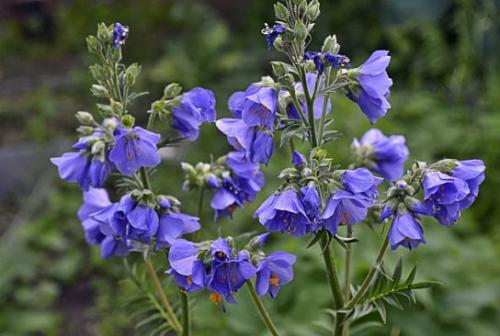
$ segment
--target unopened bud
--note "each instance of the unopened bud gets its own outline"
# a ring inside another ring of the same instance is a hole
[[[82,111],[80,111],[75,114],[76,119],[83,125],[92,125],[94,121],[93,116],[88,112]]]
[[[91,93],[96,97],[100,98],[104,98],[109,97],[109,94],[107,90],[104,86],[95,84],[93,84],[91,88]]]
[[[124,127],[128,128],[132,128],[134,126],[135,122],[135,118],[133,116],[129,115],[126,115],[122,117],[121,122]]]
[[[177,97],[182,91],[182,87],[177,83],[172,83],[168,85],[167,85],[164,90],[164,99],[171,99]]]

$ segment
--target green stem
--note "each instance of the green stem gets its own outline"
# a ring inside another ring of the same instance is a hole
[[[199,190],[198,204],[197,207],[197,215],[200,220],[202,219],[203,206],[204,200],[205,191],[205,187],[201,186]],[[200,231],[202,230],[197,230],[199,231],[194,232],[192,236],[192,237],[194,241],[198,241],[200,238]]]
[[[141,167],[140,170],[140,174],[143,184],[144,188],[150,190],[151,188],[151,187],[148,175],[145,167]]]
[[[388,237],[384,234],[384,240],[379,250],[375,261],[372,267],[367,275],[363,281],[359,289],[350,301],[347,302],[344,307],[345,309],[349,309],[353,308],[355,304],[359,302],[359,301],[366,292],[374,277],[379,270],[382,263],[384,257],[387,251],[389,246],[389,242]]]
[[[247,287],[253,300],[258,311],[263,321],[270,332],[273,336],[279,336],[279,334],[272,320],[263,303],[260,299],[256,292],[253,284],[251,281],[247,281]]]
[[[345,262],[344,283],[344,301],[347,302],[350,298],[350,291],[351,283],[350,278],[351,268],[352,248],[352,244],[345,244],[347,245],[345,257]],[[351,238],[352,236],[352,226],[348,224],[347,225],[347,238]]]
[[[156,290],[169,318],[168,322],[170,323],[172,327],[177,333],[181,334],[182,330],[182,327],[176,316],[172,307],[165,293],[159,280],[155,269],[150,259],[145,259],[146,266],[151,278],[153,286]]]
[[[302,84],[306,100],[307,109],[309,121],[310,134],[312,147],[313,148],[317,147],[318,143],[317,142],[315,126],[314,112],[313,109],[314,101],[311,96],[309,92],[309,90],[307,86],[307,82],[305,72],[303,68],[299,66],[299,70],[301,77]]]
[[[183,318],[182,320],[183,328],[182,336],[191,336],[190,317],[189,300],[187,292],[181,289],[180,292],[182,308]]]

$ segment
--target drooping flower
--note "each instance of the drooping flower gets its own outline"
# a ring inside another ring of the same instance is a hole
[[[114,24],[114,26],[112,36],[112,44],[114,48],[118,48],[123,45],[128,37],[129,32],[129,28],[120,24],[119,22],[118,22]]]
[[[301,200],[305,211],[311,224],[308,227],[308,233],[316,230],[320,224],[321,220],[321,199],[319,194],[314,184],[311,183],[301,188]]]
[[[230,176],[225,176],[221,182],[217,181],[213,182],[212,184],[216,192],[211,202],[211,206],[216,212],[216,218],[230,216],[236,207],[242,207],[245,202],[250,202],[254,201],[256,195],[262,188],[264,184],[264,177],[258,165],[252,163],[247,160],[244,153],[240,152],[230,152],[227,156],[225,162],[230,172]]]
[[[333,52],[326,52],[322,54],[324,58],[333,68],[337,69],[344,68],[350,68],[350,61],[348,57],[344,55],[332,53]]]
[[[154,208],[153,208],[146,204],[140,203],[134,200],[130,194],[127,194],[122,197],[113,214],[110,221],[110,224],[114,231],[118,233],[127,239],[139,241],[143,243],[149,243],[151,239],[157,232],[159,224],[159,218]]]
[[[381,175],[388,180],[395,180],[401,177],[404,172],[404,162],[408,159],[409,153],[408,149],[405,144],[405,138],[400,135],[395,135],[387,137],[378,129],[371,129],[364,134],[360,140],[354,138],[352,145],[353,150],[357,159],[364,164],[371,170]]]
[[[387,99],[390,94],[390,88],[392,85],[392,80],[388,75],[386,69],[389,64],[391,58],[388,51],[382,50],[377,50],[369,57],[367,61],[356,70],[358,75],[357,78],[359,86],[348,92],[348,97],[359,105],[364,114],[366,115],[372,124],[385,115],[390,107],[391,107]]]
[[[383,180],[374,176],[365,168],[360,168],[353,170],[347,170],[341,177],[344,189],[340,189],[330,195],[322,214],[323,224],[325,228],[334,236],[339,225],[350,225],[358,223],[365,219],[368,213],[368,208],[375,203],[378,195],[377,188]]]
[[[216,102],[215,97],[212,91],[203,88],[197,87],[183,94],[179,105],[172,110],[172,127],[181,133],[185,137],[191,141],[193,141],[197,139],[199,135],[199,130],[202,123],[207,123],[214,122],[216,118],[216,113],[215,106]]]
[[[294,279],[293,266],[296,260],[296,256],[282,251],[278,251],[272,253],[264,258],[259,264],[257,270],[256,290],[259,296],[263,296],[267,293],[273,300],[277,295],[281,286],[285,285]]]
[[[68,182],[77,183],[83,191],[88,191],[90,186],[98,188],[103,185],[107,177],[112,171],[114,168],[113,164],[111,163],[104,152],[100,155],[93,155],[91,151],[91,147],[86,143],[85,139],[81,139],[72,147],[80,151],[74,152],[69,152],[65,153],[60,157],[51,158],[50,161],[58,167],[58,171],[60,178]]]
[[[320,52],[313,51],[309,51],[304,54],[304,60],[309,61],[307,60],[312,60],[314,63],[319,75],[323,74],[324,68],[322,53]]]
[[[174,241],[183,235],[191,233],[198,231],[201,227],[198,217],[191,216],[183,213],[168,212],[159,216],[159,223],[158,230],[156,236],[157,247],[160,248],[171,245]]]
[[[175,282],[181,287],[188,292],[192,292],[201,289],[205,287],[206,277],[205,267],[201,259],[198,258],[199,250],[198,246],[194,243],[183,239],[177,239],[172,244],[170,248],[168,257],[171,268],[167,273],[171,274]]]
[[[115,132],[115,146],[110,152],[109,158],[113,162],[120,173],[124,175],[130,175],[135,173],[142,167],[153,167],[159,164],[161,160],[156,146],[160,139],[160,135],[149,131],[138,126],[137,126],[132,129],[124,128],[117,129]]]
[[[207,278],[207,285],[208,289],[225,297],[226,301],[229,303],[235,303],[234,293],[250,279],[256,274],[256,269],[249,260],[249,255],[245,252],[239,252],[236,256],[232,256],[232,251],[229,247],[224,239],[220,238],[213,242],[212,241],[211,252],[213,259],[210,272]]]
[[[260,129],[259,127],[249,127],[242,119],[224,118],[217,120],[216,125],[219,130],[226,135],[229,143],[232,146],[237,150],[244,152],[246,157],[250,162],[257,163],[267,164],[272,156],[274,149],[274,144],[272,135],[269,131]]]
[[[326,111],[326,115],[330,114],[331,109],[331,105],[330,100],[326,97],[318,94],[314,101],[313,108],[314,118],[317,120],[321,118],[322,114],[323,107],[325,99],[327,99]],[[307,111],[305,95],[302,83],[299,82],[294,85],[295,90],[300,102],[301,108],[307,118],[309,112]],[[317,77],[316,75],[311,73],[306,73],[306,79],[308,92],[312,95],[313,92],[316,85]],[[292,103],[289,107],[287,112],[289,117],[295,119],[300,120],[300,116],[296,106]]]
[[[104,240],[105,236],[100,229],[100,222],[93,217],[96,214],[112,205],[108,195],[105,189],[95,188],[89,188],[89,190],[84,192],[83,197],[84,201],[77,214],[79,219],[80,220],[84,231],[85,239],[89,245],[98,245]]]
[[[264,86],[253,85],[246,91],[243,103],[241,117],[248,126],[261,126],[270,130],[274,129],[275,118],[278,107],[278,91],[269,86]]]
[[[420,244],[425,242],[422,226],[418,222],[418,215],[408,212],[401,214],[396,214],[393,220],[388,236],[390,246],[393,251],[399,246],[403,246],[409,249],[414,249]]]
[[[262,33],[265,37],[267,41],[267,45],[268,49],[272,48],[277,37],[282,34],[286,32],[286,28],[287,27],[282,24],[278,23],[270,27],[266,24],[265,28],[262,31]]]
[[[101,257],[106,259],[115,256],[123,257],[129,254],[130,250],[133,246],[131,241],[125,237],[122,228],[113,225],[113,219],[118,207],[118,203],[113,203],[97,212],[92,214],[92,218],[99,223],[99,227],[100,231],[105,237],[100,244],[101,248]]]
[[[292,164],[298,169],[302,168],[306,162],[304,155],[295,150],[294,150],[292,154]]]
[[[455,224],[461,214],[461,210],[467,208],[473,203],[479,192],[479,186],[484,179],[484,172],[485,168],[484,163],[480,160],[470,160],[466,161],[457,161],[457,166],[453,169],[451,174],[446,174],[441,172],[433,171],[426,174],[423,181],[424,195],[424,203],[429,213],[437,219],[441,224],[449,226]]]
[[[310,223],[302,203],[296,191],[292,189],[287,189],[283,191],[272,195],[267,199],[264,202],[255,213],[253,217],[258,217],[260,223],[265,226],[270,232],[286,232],[296,237],[300,237],[306,233]]]

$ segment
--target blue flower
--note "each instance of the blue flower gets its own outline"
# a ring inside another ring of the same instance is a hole
[[[371,129],[364,134],[360,141],[354,139],[352,146],[357,156],[365,163],[367,167],[373,171],[380,174],[388,180],[395,180],[401,177],[404,172],[404,162],[408,159],[409,153],[408,149],[405,144],[405,138],[400,135],[394,135],[387,138],[379,129]]]
[[[260,163],[267,164],[272,156],[274,149],[274,144],[272,134],[268,131],[262,130],[258,127],[249,127],[242,119],[224,118],[217,120],[216,125],[219,130],[226,135],[229,143],[232,146],[237,150],[245,153],[246,158],[253,163]]]
[[[153,167],[158,165],[161,161],[156,146],[160,139],[160,135],[137,126],[132,129],[122,128],[115,131],[115,146],[110,152],[109,158],[113,162],[120,173],[124,175],[130,175],[135,173],[142,167]]]
[[[241,113],[241,117],[248,126],[260,126],[272,130],[274,127],[276,113],[278,109],[278,91],[271,87],[265,86],[251,85],[251,87],[246,91]]]
[[[254,164],[248,161],[243,153],[239,152],[232,152],[227,155],[225,162],[231,173],[231,176],[227,176],[223,178],[222,182],[216,181],[212,184],[217,190],[211,202],[211,206],[216,212],[216,218],[230,216],[236,207],[242,207],[244,202],[250,202],[254,201],[256,195],[262,188],[264,184],[264,177],[257,164]]]
[[[314,101],[313,108],[314,118],[317,120],[321,118],[324,101],[327,98],[326,114],[329,114],[331,110],[331,105],[330,100],[326,97],[318,94]],[[296,93],[299,98],[302,110],[305,114],[307,118],[308,114],[305,99],[305,95],[302,83],[298,82],[294,86]],[[316,75],[311,73],[306,73],[306,79],[308,92],[312,95],[313,92],[316,85],[317,77]],[[300,116],[295,105],[291,104],[288,109],[287,113],[289,117],[295,119],[300,120]]]
[[[129,28],[120,24],[119,22],[118,22],[114,24],[114,26],[112,36],[112,44],[114,48],[118,48],[125,43],[129,33]]]
[[[167,273],[171,274],[175,282],[181,287],[188,292],[199,290],[205,287],[206,279],[205,265],[203,264],[202,260],[198,258],[199,250],[198,246],[194,243],[183,239],[177,239],[172,244],[169,251],[168,257],[171,268]]]
[[[323,61],[322,54],[321,52],[309,51],[304,54],[304,60],[311,60],[313,61],[315,65],[319,75],[321,75],[322,74],[324,70],[324,66]]]
[[[99,223],[99,228],[102,235],[104,235],[104,239],[100,242],[101,250],[101,257],[106,259],[112,256],[116,256],[123,257],[129,254],[130,250],[133,246],[130,240],[126,238],[122,229],[112,225],[113,219],[119,204],[113,203],[101,210],[92,214],[91,218]]]
[[[308,218],[311,224],[308,227],[308,232],[312,232],[318,229],[318,227],[321,223],[321,199],[319,194],[314,184],[311,183],[301,188],[301,201],[303,205]]]
[[[304,235],[307,231],[310,223],[303,205],[296,191],[292,189],[288,189],[281,192],[273,194],[267,199],[264,202],[255,213],[253,217],[258,217],[260,223],[265,226],[270,232],[286,232],[296,237]]]
[[[208,289],[224,296],[228,303],[235,303],[233,294],[250,279],[256,274],[256,268],[250,263],[248,254],[244,252],[239,252],[236,256],[232,256],[232,250],[227,246],[227,242],[221,238],[220,238],[212,243],[211,252],[213,259],[211,266],[210,272],[207,278],[207,285]]]
[[[265,37],[267,41],[267,45],[268,49],[272,48],[277,37],[282,34],[286,32],[286,28],[287,27],[282,24],[278,23],[270,27],[266,24],[265,28],[262,31],[262,33]]]
[[[339,54],[335,54],[331,52],[325,52],[323,55],[324,59],[334,68],[336,69],[345,68],[350,68],[350,62],[349,58],[344,55]]]
[[[196,217],[181,213],[168,212],[160,216],[158,230],[156,236],[157,240],[156,241],[158,248],[169,246],[177,239],[183,235],[197,231],[201,228],[198,217]]]
[[[306,161],[305,157],[300,153],[298,151],[294,150],[292,154],[292,164],[298,169],[302,168],[305,165]]]
[[[115,233],[117,233],[127,239],[139,241],[143,243],[149,243],[151,239],[157,232],[159,225],[159,219],[158,215],[154,209],[148,205],[136,202],[129,193],[122,197],[113,214],[110,221],[110,224]]]
[[[109,199],[108,194],[105,189],[95,188],[89,188],[89,190],[84,192],[83,197],[84,201],[77,214],[79,219],[80,220],[84,231],[85,239],[89,245],[98,245],[104,240],[105,236],[100,229],[100,222],[94,219],[94,215],[112,205]]]
[[[193,89],[190,91],[183,94],[179,105],[172,110],[172,116],[173,118],[172,127],[181,133],[185,137],[191,141],[193,141],[197,139],[199,135],[199,130],[202,123],[207,123],[214,122],[216,118],[216,112],[215,107],[216,101],[212,91],[199,87]]]
[[[433,171],[426,174],[423,181],[424,195],[424,203],[429,213],[437,219],[441,224],[449,226],[455,224],[461,214],[461,210],[467,208],[473,203],[479,192],[479,186],[485,178],[484,175],[485,168],[484,163],[480,160],[470,160],[466,161],[457,161],[457,167],[453,168],[451,175],[440,172]]]
[[[294,277],[293,266],[296,260],[296,256],[282,251],[278,251],[272,253],[261,260],[258,266],[257,271],[256,290],[259,296],[263,296],[267,293],[273,299],[276,297],[279,291],[280,287],[292,281]]]
[[[377,188],[383,179],[373,176],[365,167],[353,170],[347,170],[341,177],[344,189],[340,189],[330,195],[325,207],[321,216],[323,220],[322,225],[334,236],[339,225],[350,225],[358,223],[365,219],[368,213],[368,208],[374,204],[378,196]]]
[[[391,106],[387,100],[390,94],[390,88],[392,85],[392,81],[389,77],[386,70],[391,58],[386,50],[379,50],[372,53],[366,62],[357,69],[359,86],[356,91],[349,90],[348,97],[359,105],[364,114],[366,115],[372,124],[385,115]]]
[[[114,167],[107,159],[103,159],[97,156],[93,156],[88,150],[81,150],[77,152],[70,152],[64,153],[61,157],[51,158],[51,162],[58,167],[58,171],[60,178],[68,182],[73,182],[78,184],[82,190],[88,191],[90,187],[101,187],[104,183],[107,177],[112,171]]]
[[[411,249],[415,248],[420,244],[425,242],[422,226],[418,222],[418,215],[408,212],[402,214],[398,213],[394,218],[388,235],[389,243],[392,250],[395,250],[398,246],[402,246]]]

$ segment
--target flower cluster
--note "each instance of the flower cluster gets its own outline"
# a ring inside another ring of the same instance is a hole
[[[293,279],[293,265],[296,261],[296,257],[288,253],[280,251],[274,252],[267,256],[259,249],[267,237],[267,233],[253,239],[246,248],[238,252],[230,243],[231,239],[219,238],[213,241],[196,243],[182,239],[176,240],[171,246],[168,257],[171,269],[167,271],[178,285],[188,292],[197,291],[206,288],[211,292],[210,299],[217,304],[221,303],[223,298],[229,303],[236,303],[234,295],[245,283],[256,276],[256,291],[261,297],[267,294],[274,299],[278,293],[280,286],[285,285]]]

